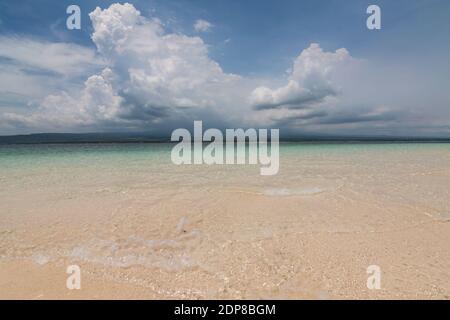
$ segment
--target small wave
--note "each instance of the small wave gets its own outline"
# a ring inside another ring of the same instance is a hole
[[[299,188],[295,189],[283,188],[270,188],[263,191],[264,196],[265,195],[272,196],[280,196],[301,195],[312,195],[320,193],[324,191],[323,189],[316,187],[311,187],[309,188]]]
[[[170,239],[144,239],[139,237],[133,236],[116,241],[100,239],[92,240],[82,246],[77,247],[72,250],[71,257],[92,263],[107,266],[126,268],[135,266],[152,267],[174,272],[199,267],[190,254],[190,246],[187,242],[198,237],[199,231],[193,230]]]
[[[32,256],[33,263],[34,262],[40,265],[44,265],[48,263],[51,259],[47,255],[41,254],[36,254]]]
[[[439,213],[438,219],[441,221],[446,221],[444,222],[450,221],[450,212],[443,212]]]

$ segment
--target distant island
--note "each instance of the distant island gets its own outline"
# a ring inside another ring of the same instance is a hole
[[[0,145],[15,144],[46,144],[59,143],[63,144],[78,143],[171,143],[169,136],[164,137],[156,136],[150,133],[140,133],[43,133],[20,135],[12,135],[0,136]],[[314,143],[356,143],[361,142],[366,143],[370,142],[375,143],[387,143],[391,142],[402,143],[412,143],[416,142],[429,143],[450,143],[450,138],[438,137],[411,137],[389,136],[348,136],[326,135],[319,135],[285,136],[281,135],[280,142],[287,142]]]

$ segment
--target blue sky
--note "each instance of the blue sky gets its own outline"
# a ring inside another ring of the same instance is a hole
[[[220,127],[237,126],[278,127],[288,133],[450,136],[450,97],[447,89],[450,78],[450,2],[445,0],[401,1],[261,1],[248,0],[186,1],[128,1],[133,7],[126,12],[110,5],[124,6],[124,2],[108,1],[0,1],[0,67],[3,71],[0,80],[0,134],[43,132],[74,132],[146,130],[160,132],[182,125],[188,126],[195,117]],[[124,40],[101,30],[102,25],[115,29],[108,17],[113,16],[125,19],[136,11],[140,14],[132,33]],[[67,30],[65,9],[71,4],[79,4],[82,14],[82,30]],[[371,4],[380,5],[383,24],[381,30],[367,30],[366,25],[366,8]],[[197,31],[194,26],[199,19],[210,23],[209,30]],[[96,14],[98,25],[94,26],[90,14],[97,6],[100,11]],[[215,89],[218,97],[202,94]],[[175,52],[167,47],[186,46]],[[122,41],[130,42],[128,48],[122,48]],[[132,46],[145,41],[145,48]],[[188,80],[197,74],[198,78],[190,84]],[[158,52],[152,49],[152,41],[157,44]],[[147,33],[158,34],[154,41]],[[13,83],[29,85],[28,89]],[[91,37],[97,32],[97,42]],[[43,54],[41,62],[35,57]],[[78,98],[80,106],[73,107]]]

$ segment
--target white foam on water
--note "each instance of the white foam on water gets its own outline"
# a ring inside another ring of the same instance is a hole
[[[32,256],[33,263],[34,262],[40,265],[44,265],[47,264],[50,260],[51,259],[47,256],[42,254],[36,254]]]
[[[176,227],[177,232],[179,232],[179,233],[183,231],[185,226],[187,222],[187,219],[188,218],[184,217],[183,218],[182,217],[177,225],[177,229]]]
[[[182,234],[172,239],[145,239],[135,236],[131,236],[125,239],[118,241],[95,239],[73,249],[70,256],[80,260],[100,265],[126,268],[134,266],[153,267],[168,271],[176,272],[199,266],[189,254],[189,245],[185,242],[194,239],[200,234],[195,230]]]
[[[439,215],[439,220],[444,221],[450,221],[450,212],[441,212]]]
[[[324,191],[323,189],[316,187],[312,187],[308,188],[298,188],[294,189],[286,188],[273,188],[265,189],[263,192],[264,195],[273,196],[281,196],[302,195],[312,195],[320,193]]]

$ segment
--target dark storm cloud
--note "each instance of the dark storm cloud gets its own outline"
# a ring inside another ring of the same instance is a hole
[[[298,109],[303,109],[311,107],[313,104],[322,102],[326,97],[330,96],[334,96],[337,94],[336,91],[331,88],[324,88],[319,90],[315,90],[310,92],[291,99],[284,100],[277,103],[265,103],[257,104],[253,106],[254,110],[258,110],[279,109],[283,108],[295,110]]]
[[[384,111],[379,113],[367,113],[359,114],[355,112],[337,113],[329,115],[314,122],[316,124],[348,124],[366,122],[376,122],[381,121],[385,122],[399,120],[404,114],[404,112],[392,111]]]
[[[283,118],[284,119],[274,119],[275,123],[274,122],[274,126],[281,128],[288,127],[293,125],[300,121],[303,122],[306,120],[310,120],[316,118],[326,117],[329,114],[325,111],[314,111],[305,114],[292,116]]]

